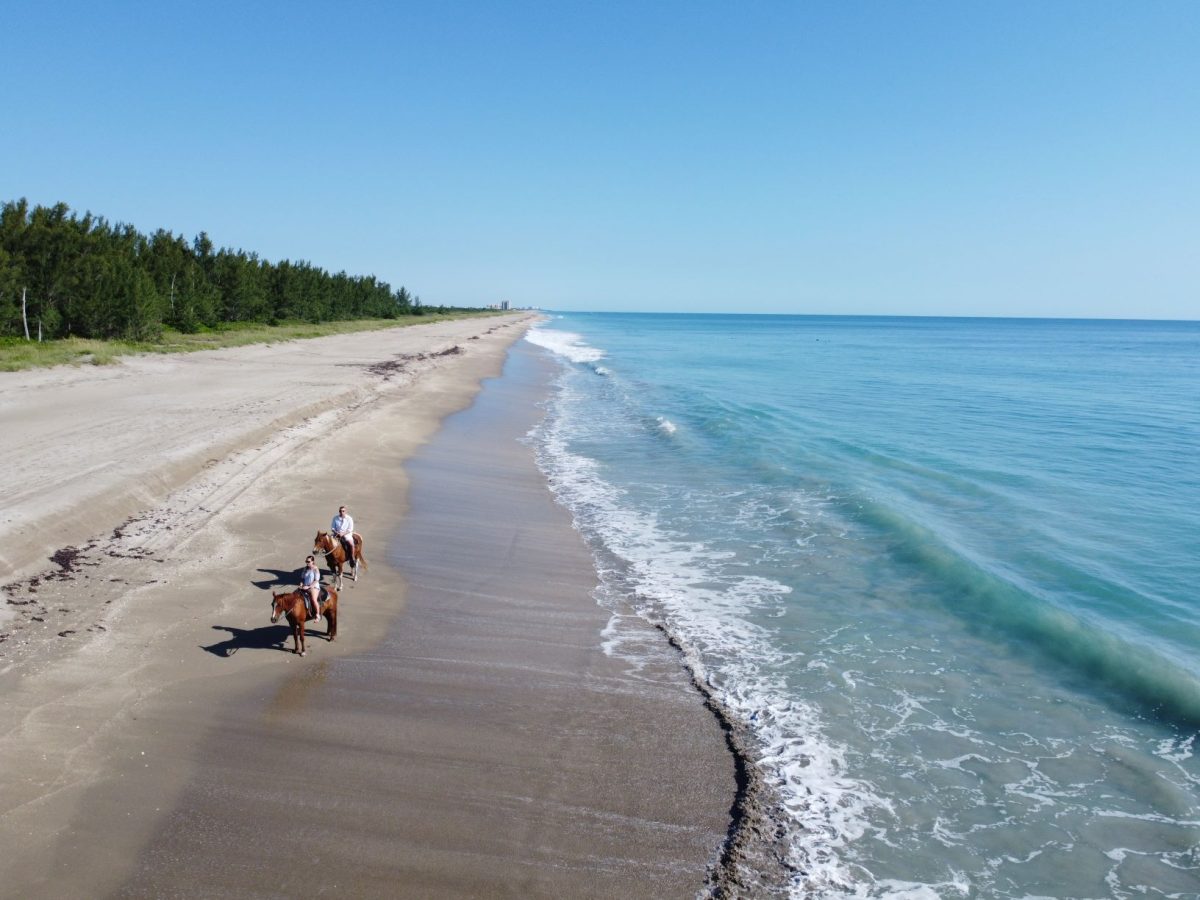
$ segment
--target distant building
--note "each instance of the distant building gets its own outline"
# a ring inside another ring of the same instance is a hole
[[[509,310],[510,306],[509,301],[505,300],[500,303],[500,310]]]

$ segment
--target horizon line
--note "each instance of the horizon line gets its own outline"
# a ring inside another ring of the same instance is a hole
[[[1023,321],[1135,322],[1158,323],[1200,324],[1200,318],[1187,319],[1175,318],[1147,318],[1104,316],[1090,316],[974,315],[867,313],[819,313],[702,311],[648,310],[558,309],[546,307],[530,307],[530,311],[577,314],[650,315],[687,315],[834,318],[915,319],[958,319],[981,320]]]

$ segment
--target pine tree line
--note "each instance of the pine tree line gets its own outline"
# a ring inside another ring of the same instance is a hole
[[[396,290],[373,276],[334,275],[308,262],[284,261],[273,263],[241,250],[217,249],[203,231],[192,242],[162,229],[147,237],[128,224],[113,224],[92,214],[76,215],[64,204],[32,207],[23,199],[5,203],[0,212],[0,336],[121,338],[137,340],[155,339],[165,326],[189,333],[233,323],[273,323],[286,320],[321,321],[422,315],[426,309],[403,287]]]

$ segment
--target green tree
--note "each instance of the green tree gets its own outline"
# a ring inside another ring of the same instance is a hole
[[[151,340],[160,336],[162,321],[162,299],[150,275],[141,268],[131,267],[128,272],[124,292],[123,314],[121,318],[120,329],[121,336],[135,340]]]
[[[21,312],[21,291],[22,273],[16,261],[4,246],[0,243],[0,335],[24,335]]]
[[[0,334],[24,334],[20,311],[20,295],[25,293],[31,327],[41,326],[47,337],[79,336],[153,338],[164,323],[187,332],[235,321],[326,320],[425,314],[419,300],[403,287],[396,290],[373,275],[352,276],[343,271],[332,274],[306,261],[269,262],[243,250],[217,247],[204,231],[190,242],[161,228],[148,237],[127,224],[113,224],[90,213],[75,216],[65,204],[31,207],[26,199],[5,202],[0,209]]]

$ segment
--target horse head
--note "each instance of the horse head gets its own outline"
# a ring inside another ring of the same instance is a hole
[[[322,531],[318,531],[314,540],[313,554],[326,553],[331,552],[335,549],[336,545],[332,540],[331,536],[328,532]]]
[[[272,612],[270,620],[273,624],[291,607],[291,603],[285,602],[289,600],[294,600],[295,592],[290,593],[278,594],[272,593]]]

